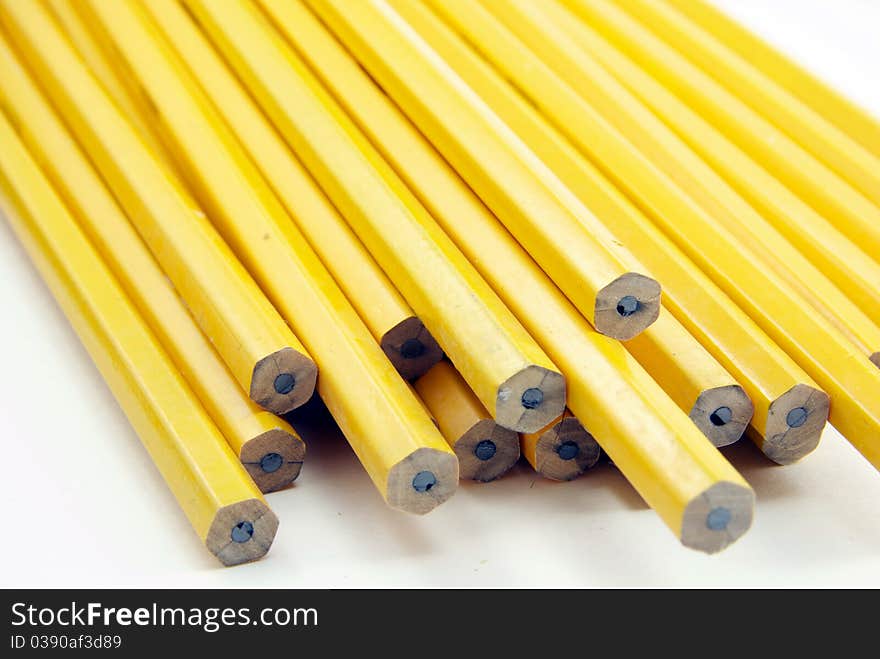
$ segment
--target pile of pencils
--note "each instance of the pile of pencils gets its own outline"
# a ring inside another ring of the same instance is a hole
[[[827,419],[877,468],[880,458],[880,125],[703,1],[689,0],[0,0],[0,201],[3,211],[95,361],[201,540],[227,566],[263,556],[279,525],[262,494],[285,487],[300,474],[306,446],[282,416],[319,394],[388,506],[423,515],[450,498],[462,477],[484,482],[500,477],[522,457],[546,478],[570,481],[607,456],[684,545],[711,554],[737,540],[751,526],[755,493],[717,449],[747,436],[772,462],[791,464],[815,450]]]

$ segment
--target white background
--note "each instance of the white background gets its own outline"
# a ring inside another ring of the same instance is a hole
[[[0,431],[3,471],[0,492],[3,508],[0,577],[1,586],[543,586],[880,586],[880,476],[834,430],[827,431],[822,446],[801,464],[783,468],[768,465],[747,440],[724,451],[757,491],[758,503],[753,530],[721,555],[709,557],[684,549],[613,467],[606,465],[576,481],[562,485],[541,480],[523,465],[493,484],[463,483],[453,500],[420,519],[387,509],[335,427],[320,412],[305,416],[300,428],[311,443],[302,476],[293,488],[267,497],[282,522],[272,550],[263,561],[230,569],[220,568],[196,537],[112,397],[5,222],[0,222]],[[726,0],[720,4],[880,116],[880,3],[869,0]]]

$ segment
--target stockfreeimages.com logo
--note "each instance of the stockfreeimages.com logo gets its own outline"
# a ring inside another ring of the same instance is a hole
[[[16,627],[24,626],[35,627],[101,627],[105,628],[137,626],[142,627],[180,627],[199,628],[211,634],[224,627],[247,626],[318,626],[318,611],[314,608],[264,608],[254,613],[250,608],[188,607],[161,607],[154,603],[149,607],[130,608],[126,607],[105,607],[102,603],[91,602],[83,605],[73,602],[68,606],[54,608],[48,607],[39,608],[23,602],[12,604],[12,625]]]

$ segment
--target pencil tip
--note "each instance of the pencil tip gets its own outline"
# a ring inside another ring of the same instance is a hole
[[[532,387],[525,390],[521,397],[521,402],[522,406],[528,409],[536,409],[543,402],[544,396],[542,389]]]
[[[599,333],[624,341],[635,337],[658,319],[660,309],[661,287],[654,279],[637,273],[629,272],[622,275],[601,289],[596,296],[593,324]]]
[[[418,492],[428,492],[437,482],[437,478],[433,472],[425,470],[417,473],[412,480],[412,487]]]
[[[282,465],[284,461],[283,457],[279,454],[275,452],[271,452],[265,454],[260,460],[259,465],[263,472],[268,473],[272,473],[278,470]]]
[[[299,476],[305,457],[306,445],[284,421],[276,419],[277,425],[254,437],[244,443],[240,450],[239,457],[245,469],[263,493],[274,491],[287,486]]]
[[[451,497],[458,486],[459,474],[459,464],[455,454],[451,450],[422,447],[417,449],[395,465],[389,473],[386,488],[386,501],[391,507],[414,514],[426,514]]]
[[[480,461],[487,461],[494,457],[497,451],[497,445],[491,440],[483,440],[478,443],[474,449],[474,454]]]
[[[263,500],[251,499],[231,504],[220,509],[216,514],[207,533],[205,540],[206,546],[224,565],[229,566],[257,560],[266,554],[272,543],[278,527],[278,519]]]
[[[401,345],[400,352],[401,356],[405,359],[414,359],[423,355],[426,349],[425,345],[418,338],[409,338]]]
[[[248,521],[242,521],[232,527],[230,535],[232,541],[240,544],[249,541],[253,535],[254,531],[254,528],[252,523]]]
[[[637,298],[631,295],[627,295],[620,298],[616,307],[616,311],[620,316],[625,317],[630,316],[638,311],[640,307],[640,304]]]
[[[754,492],[745,484],[722,481],[714,484],[691,500],[684,510],[681,531],[681,542],[687,547],[710,554],[719,552],[734,542],[751,527],[754,511]]]
[[[570,441],[565,441],[556,448],[556,452],[561,459],[566,461],[574,459],[580,451],[580,450],[576,442]]]
[[[494,421],[499,425],[517,432],[532,433],[541,429],[562,413],[565,407],[565,380],[560,373],[538,365],[529,365],[506,380],[498,389],[494,414]]]
[[[698,397],[689,413],[689,417],[697,427],[716,448],[726,446],[740,440],[754,414],[754,405],[748,395],[739,384],[731,384],[704,390]]]
[[[443,350],[421,321],[416,316],[409,316],[384,333],[380,341],[380,347],[403,378],[412,382],[426,373],[443,358]]]
[[[801,382],[771,403],[766,425],[762,433],[761,451],[770,459],[779,464],[790,464],[799,460],[814,450],[819,444],[822,432],[826,424],[830,408],[830,399],[826,393]]]
[[[284,395],[290,393],[293,389],[296,382],[295,376],[290,373],[281,373],[274,379],[274,388],[277,393]]]
[[[729,509],[719,506],[711,510],[706,517],[706,524],[708,528],[714,531],[718,531],[726,529],[732,517]]]
[[[724,426],[732,420],[733,414],[730,408],[726,406],[720,406],[709,415],[710,422],[715,426]]]
[[[803,407],[796,407],[789,411],[786,417],[786,423],[791,428],[797,428],[803,426],[808,417],[808,411]]]

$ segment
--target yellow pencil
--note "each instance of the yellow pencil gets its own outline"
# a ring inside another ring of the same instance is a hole
[[[754,495],[746,483],[686,416],[619,343],[597,334],[491,214],[475,214],[467,226],[444,224],[445,228],[470,256],[499,293],[561,365],[568,380],[569,406],[629,481],[686,546],[710,553],[719,551],[741,536],[750,527]]]
[[[805,149],[876,204],[880,206],[880,159],[787,91],[777,82],[759,69],[751,56],[744,57],[729,49],[669,4],[655,0],[626,0],[627,9],[644,24],[693,63],[720,82],[742,101],[761,114]]]
[[[515,431],[536,429],[561,412],[565,404],[564,381],[554,365],[422,207],[298,59],[274,33],[256,9],[240,1],[218,3],[194,1],[188,3],[204,28],[231,62],[290,145],[305,162],[328,195],[425,324],[497,423]]]
[[[522,453],[535,470],[546,478],[559,481],[568,481],[578,477],[597,464],[601,455],[601,448],[595,439],[572,414],[569,410],[536,433],[520,435]]]
[[[495,480],[511,469],[520,457],[520,446],[518,434],[495,423],[465,382],[450,363],[443,361],[436,364],[422,377],[415,381],[414,388],[432,415],[442,433],[458,458],[461,478],[485,482]]]
[[[619,261],[613,235],[590,214],[576,215],[545,182],[546,170],[471,92],[465,88],[444,63],[427,49],[384,2],[348,3],[336,0],[309,0],[308,5],[320,16],[419,127],[573,301],[598,331],[615,338],[631,339],[656,319],[659,308],[660,287],[652,278],[630,271]],[[287,4],[263,2],[277,18],[283,11],[292,11]],[[296,29],[288,29],[285,36],[295,40]]]
[[[712,357],[684,330],[671,320],[661,324],[662,328],[652,326],[627,344],[634,349],[641,348],[638,357],[648,356],[645,363],[658,367],[651,372],[718,447],[738,440],[752,415],[752,406],[744,392]],[[309,11],[298,2],[278,3],[267,1],[266,5],[282,27],[289,26],[284,32],[339,101],[368,135],[372,132],[371,124],[382,123],[382,112],[371,112],[372,105],[386,102],[357,64]],[[410,184],[424,171],[418,164],[406,162],[412,149],[383,149],[384,156]],[[656,351],[667,355],[667,359],[650,359]],[[709,399],[718,404],[711,409],[706,409]],[[628,257],[624,252],[620,259],[625,263]],[[714,410],[727,408],[713,417]]]
[[[749,432],[750,437],[770,459],[783,464],[798,461],[817,447],[828,413],[829,399],[801,368],[789,357],[705,275],[594,167],[579,154],[534,108],[430,11],[414,3],[398,2],[397,8],[424,39],[455,68],[456,72],[492,106],[499,115],[597,215],[612,223],[622,240],[632,247],[636,256],[666,283],[664,305],[724,366],[746,390],[755,407]],[[790,413],[796,426],[787,424]]]
[[[807,203],[833,223],[857,245],[861,245],[869,255],[880,254],[880,208],[853,188],[722,86],[664,43],[625,12],[626,4],[619,6],[603,0],[563,0],[565,5],[642,67],[649,74],[706,120],[710,122]]]
[[[246,396],[189,314],[168,280],[88,161],[28,76],[5,42],[0,37],[0,76],[4,81],[0,98],[9,117],[18,128],[20,137],[88,237],[179,371],[206,409],[261,490],[267,493],[287,485],[299,475],[305,453],[305,444],[284,420],[258,407]]]
[[[149,150],[85,68],[44,7],[34,2],[4,2],[0,14],[9,36],[55,106],[60,111],[162,267],[244,391],[259,405],[276,413],[286,412],[305,402],[314,391],[316,368],[303,347],[217,234],[203,214],[156,157]]]
[[[800,293],[800,300],[810,304],[838,329],[846,334],[870,358],[880,347],[880,328],[812,263],[796,249],[659,120],[533,3],[522,0],[481,0],[481,4],[491,8],[491,14],[469,3],[452,0],[436,4],[458,29],[470,35],[493,63],[507,74],[579,148],[611,171],[617,183],[647,191],[653,183],[652,174],[623,164],[630,158],[636,158],[673,181],[686,204],[696,207],[736,237],[750,251]],[[612,142],[624,140],[632,153],[621,153],[621,147]]]
[[[402,1],[395,3],[396,8],[417,31],[498,114],[598,216],[612,223],[624,242],[633,248],[637,257],[666,282],[664,305],[724,366],[746,390],[755,407],[748,435],[770,459],[785,464],[796,461],[816,448],[828,414],[828,399],[802,369],[789,357],[618,190],[593,166],[586,160],[520,95],[436,16],[424,6]],[[794,420],[801,421],[801,408],[807,411],[807,419],[794,428],[785,422],[791,412]]]
[[[749,60],[766,75],[810,106],[852,139],[871,151],[876,157],[880,157],[880,122],[866,111],[807,71],[744,27],[704,0],[671,0],[672,5],[726,46]]]
[[[599,61],[673,129],[682,139],[717,171],[779,231],[814,264],[876,324],[880,324],[880,288],[876,284],[880,279],[880,262],[874,260],[815,211],[687,106],[593,30],[555,2],[545,2],[541,9]],[[874,355],[874,360],[880,360],[879,352]]]
[[[408,380],[418,378],[442,358],[442,350],[393,285],[275,130],[186,12],[175,0],[148,0],[142,4],[223,117],[234,132],[278,197],[396,368]]]
[[[718,551],[747,530],[751,517],[751,491],[685,415],[619,343],[595,333],[583,317],[440,156],[387,98],[360,93],[358,108],[381,114],[382,121],[359,123],[365,129],[371,123],[370,138],[397,167],[402,176],[419,171],[420,177],[407,179],[439,223],[554,359],[561,364],[569,384],[569,406],[640,493],[684,544],[706,551]],[[727,532],[707,526],[706,509],[702,518],[692,513],[701,509],[702,492],[718,504],[722,492],[732,495],[721,507],[732,506]],[[408,155],[405,168],[392,155]]]
[[[380,492],[391,507],[418,514],[425,514],[454,494],[458,480],[457,459],[405,383],[401,379],[257,171],[138,4],[134,2],[105,3],[97,1],[77,5],[105,40],[111,41],[120,57],[112,65],[123,67],[163,117],[161,137],[220,231],[249,267],[283,315],[306,341],[322,370],[317,389]]]
[[[260,558],[269,550],[279,522],[221,435],[135,310],[23,146],[4,114],[0,115],[0,207],[101,373],[200,539],[224,565],[234,565]]]
[[[434,182],[439,195],[450,195],[463,210],[471,206],[484,210],[468,212],[468,223],[448,222],[438,213],[438,220],[511,308],[562,367],[568,381],[568,405],[628,479],[686,546],[709,552],[720,551],[746,531],[750,524],[753,495],[743,480],[696,427],[617,341],[598,335],[496,219],[480,203],[450,170],[436,167],[442,160],[436,157]]]
[[[670,319],[656,327],[657,323],[627,343],[652,370],[652,374],[716,445],[725,445],[739,439],[752,414],[752,406],[747,396],[728,373],[682,328]],[[296,28],[287,31],[309,62],[364,131],[369,135],[405,180],[417,191],[424,184],[426,166],[414,158],[418,148],[412,146],[396,147],[382,146],[379,134],[390,121],[382,118],[387,112],[388,101],[344,50],[307,10],[297,3],[283,3],[284,14]],[[423,201],[436,213],[443,210],[430,202],[431,192],[423,192]],[[718,403],[714,408],[706,408],[710,401]],[[655,357],[656,352],[667,357]],[[416,8],[412,2],[407,7]]]
[[[665,307],[654,325],[641,334],[625,344],[629,351],[716,447],[727,446],[739,440],[748,426],[754,414],[754,405],[744,390],[724,368],[688,331]]]
[[[712,220],[684,201],[676,202],[676,188],[659,170],[645,166],[642,159],[630,157],[620,165],[631,174],[637,171],[649,178],[651,195],[643,198],[652,218],[696,265],[701,269],[797,363],[834,401],[830,414],[831,421],[872,464],[880,466],[880,446],[874,438],[880,433],[880,409],[876,402],[880,397],[880,372],[864,358],[847,338],[833,328],[807,304],[791,304],[798,294],[761,262],[752,257],[747,249],[727,232],[720,230]],[[769,408],[768,437],[781,436],[782,457],[788,459],[785,439],[792,429],[805,426],[811,412],[822,413],[828,403],[817,404],[823,396],[816,388],[795,387],[785,396],[784,407],[789,410],[784,416]],[[615,139],[607,154],[612,158],[628,156],[631,150],[626,141]],[[736,373],[736,361],[725,363],[723,352],[715,355],[732,373]],[[609,126],[607,132],[597,135],[598,139],[615,138],[614,128]],[[807,435],[816,437],[817,426],[811,426]],[[587,427],[601,440],[593,425],[588,422]],[[584,416],[570,404],[573,410],[584,421]],[[705,337],[689,327],[708,345]],[[770,380],[768,384],[775,385],[782,380]],[[679,320],[684,323],[686,316],[680,314]]]
[[[41,2],[47,7],[74,48],[93,75],[130,123],[136,127],[140,136],[146,144],[153,155],[161,159],[163,164],[172,171],[176,171],[176,165],[161,143],[151,132],[148,124],[128,95],[122,82],[118,80],[114,71],[96,43],[91,27],[83,21],[76,7],[76,3],[69,0],[35,0]]]

